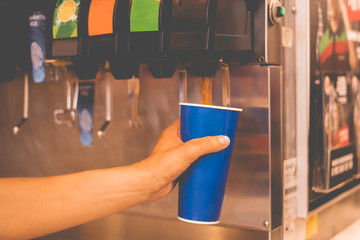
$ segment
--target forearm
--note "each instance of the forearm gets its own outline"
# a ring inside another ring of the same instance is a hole
[[[88,171],[74,174],[42,178],[16,178],[0,179],[0,239],[28,239],[52,233],[87,222],[127,209],[143,202],[156,200],[161,198],[171,191],[175,185],[175,180],[198,158],[203,155],[219,151],[227,147],[230,143],[230,139],[224,136],[208,137],[191,140],[185,143],[181,141],[179,133],[179,119],[163,132],[152,154],[144,160],[131,166],[108,169]]]
[[[106,216],[131,207],[149,199],[149,192],[144,184],[149,176],[145,171],[139,170],[139,167],[130,166],[128,167],[116,168],[83,172],[69,175],[41,178],[18,178],[0,179],[0,239],[19,238],[24,239],[39,236],[58,231]]]

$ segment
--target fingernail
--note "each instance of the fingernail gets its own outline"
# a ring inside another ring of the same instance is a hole
[[[219,139],[222,145],[224,146],[228,146],[230,144],[230,140],[229,137],[225,136],[221,136]]]

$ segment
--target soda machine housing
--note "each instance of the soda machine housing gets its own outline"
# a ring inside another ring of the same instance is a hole
[[[26,161],[19,165],[12,165],[5,171],[1,171],[1,176],[42,176],[110,166],[130,164],[146,157],[162,130],[178,116],[180,81],[179,75],[175,74],[178,67],[188,71],[187,91],[187,102],[200,103],[200,93],[198,77],[214,77],[213,105],[223,105],[223,73],[220,68],[228,65],[229,93],[229,106],[244,109],[238,128],[220,225],[207,227],[187,224],[175,221],[177,214],[177,190],[159,201],[141,205],[126,212],[69,230],[71,234],[85,234],[95,231],[101,235],[129,239],[209,239],[212,234],[220,237],[223,233],[226,239],[281,239],[283,223],[282,218],[282,162],[284,158],[284,121],[283,117],[285,93],[282,76],[294,74],[282,68],[282,34],[283,2],[271,0],[247,1],[243,0],[221,1],[210,0],[192,1],[148,1],[145,9],[143,0],[108,0],[103,7],[97,0],[67,0],[75,9],[75,17],[59,16],[59,1],[54,1],[50,15],[51,23],[50,54],[47,58],[72,60],[74,64],[73,68],[80,79],[94,79],[99,65],[108,59],[114,78],[125,79],[137,75],[137,67],[141,77],[140,112],[143,122],[139,129],[128,128],[128,118],[131,114],[127,104],[126,81],[115,81],[113,91],[114,114],[106,137],[100,141],[94,138],[92,147],[86,149],[79,144],[77,128],[59,128],[52,123],[52,117],[45,110],[59,106],[59,92],[57,86],[37,85],[30,89],[31,102],[37,107],[27,128],[21,134],[30,138],[18,138],[18,146],[22,148],[24,153],[32,152],[31,169]],[[19,152],[10,152],[5,149],[12,149],[12,139],[3,145],[8,158],[22,160]],[[106,17],[103,28],[96,28],[97,8],[102,8]],[[100,91],[95,91],[95,97],[103,107],[105,86],[98,84]],[[94,105],[94,126],[96,127],[99,116],[104,116],[103,109]],[[55,151],[70,152],[65,159]],[[105,230],[106,226],[114,226],[122,231]],[[287,104],[294,103],[294,96],[287,96]],[[44,164],[47,159],[53,159],[57,164]],[[31,131],[38,129],[39,124],[48,131]],[[11,112],[17,103],[5,108]],[[25,140],[35,138],[42,143],[36,146],[37,141]],[[139,233],[138,228],[149,229]],[[2,86],[2,90],[15,91]],[[173,227],[177,228],[175,232],[169,231]],[[46,102],[46,107],[38,102]],[[285,125],[294,123],[290,121]],[[5,135],[10,139],[14,137]]]
[[[179,102],[201,103],[199,78],[213,78],[212,103],[243,109],[238,125],[226,192],[219,225],[205,226],[183,223],[177,220],[177,190],[158,201],[140,205],[127,211],[42,238],[132,239],[306,239],[300,234],[306,232],[306,221],[315,215],[320,222],[318,234],[308,239],[330,238],[329,233],[338,232],[360,216],[360,211],[355,202],[359,195],[357,172],[356,134],[350,134],[341,141],[350,147],[354,157],[352,167],[346,178],[331,184],[331,169],[346,163],[349,171],[350,165],[346,159],[332,163],[330,158],[318,158],[325,153],[318,138],[326,136],[316,130],[326,130],[322,121],[314,121],[324,118],[324,102],[333,104],[340,96],[347,105],[341,106],[347,111],[356,104],[357,97],[347,98],[339,95],[340,90],[354,93],[355,85],[350,84],[356,72],[340,75],[336,99],[325,86],[327,75],[336,90],[337,77],[332,80],[333,75],[319,71],[310,71],[310,55],[317,51],[311,48],[321,36],[309,30],[315,16],[325,18],[324,1],[236,0],[102,0],[54,0],[47,12],[50,16],[47,46],[49,60],[64,60],[73,62],[72,68],[81,80],[95,79],[101,65],[105,66],[107,78],[112,74],[115,79],[138,79],[132,90],[141,88],[136,112],[142,119],[141,127],[130,128],[128,120],[134,113],[127,103],[129,99],[129,81],[112,81],[112,95],[113,113],[106,137],[101,139],[94,138],[91,148],[81,146],[78,127],[64,128],[54,124],[52,110],[62,104],[63,84],[30,84],[31,118],[19,136],[15,136],[8,130],[18,118],[17,111],[23,104],[12,97],[23,93],[19,86],[24,75],[21,70],[11,83],[0,83],[0,109],[8,114],[0,114],[0,136],[4,140],[0,147],[0,177],[29,176],[33,177],[64,174],[86,170],[132,164],[147,157],[160,134],[179,114]],[[96,101],[93,110],[94,129],[103,123],[104,105],[108,106],[108,86],[97,80],[97,89],[94,93]],[[58,16],[59,3],[65,1],[74,11],[76,17]],[[350,120],[340,129],[350,131],[357,121]],[[1,78],[13,79],[1,65]],[[339,212],[345,206],[352,210],[351,216]],[[0,11],[4,11],[9,1],[0,1]],[[339,219],[338,223],[329,222],[329,215]],[[26,0],[13,0],[19,5]],[[323,184],[314,184],[318,179]],[[332,203],[339,204],[337,209]]]

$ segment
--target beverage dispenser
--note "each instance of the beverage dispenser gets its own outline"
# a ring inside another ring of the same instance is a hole
[[[88,54],[93,57],[99,59],[103,62],[108,59],[110,63],[110,68],[112,73],[116,79],[130,79],[134,74],[138,75],[138,60],[130,52],[129,37],[130,39],[129,24],[129,1],[107,0],[109,1],[92,0],[90,6],[88,20]]]
[[[159,0],[57,0],[54,8],[51,27],[50,58],[73,60],[75,73],[83,80],[95,79],[98,65],[105,64],[109,76],[109,69],[116,79],[139,78],[139,63],[147,63],[149,70],[155,78],[178,77],[173,75],[179,64],[180,72],[186,77],[186,70],[191,71],[190,77],[200,77],[206,80],[212,79],[219,80],[219,68],[223,71],[225,99],[223,105],[244,109],[238,127],[238,137],[234,142],[234,153],[229,175],[227,194],[224,203],[220,229],[226,226],[232,226],[248,236],[261,236],[253,239],[279,239],[282,223],[282,112],[281,47],[281,26],[278,22],[284,13],[280,1],[268,0],[199,0],[177,0],[171,1]],[[133,155],[144,156],[149,148],[146,144],[147,138],[139,137],[139,134],[155,136],[162,127],[164,115],[177,116],[177,100],[165,102],[170,98],[153,95],[149,87],[146,99],[157,98],[159,103],[166,102],[166,109],[145,116],[158,118],[156,127],[152,128],[153,122],[147,120],[145,128],[130,132],[123,124],[110,125],[117,132],[123,132],[115,137],[116,142],[109,137],[109,149],[124,140],[116,151],[105,151],[95,143],[91,150],[97,158],[100,154],[106,162],[108,154],[116,155],[128,150],[129,161],[133,161]],[[155,219],[148,216],[162,217],[165,224],[171,222],[175,225],[173,211],[177,203],[168,198],[166,204],[154,202],[134,209],[134,217],[142,220],[135,223],[141,227]],[[79,103],[88,104],[93,99],[81,99],[81,90],[93,95],[93,88],[86,84],[80,84],[78,115],[86,107]],[[149,85],[155,82],[163,91],[164,95],[168,94],[165,87],[172,86],[173,81],[150,81]],[[91,110],[78,122],[88,130]],[[194,94],[199,95],[199,91],[194,91],[189,84],[188,99],[192,103]],[[141,149],[134,148],[128,149],[128,144],[134,144],[128,138],[132,139],[135,145],[139,142],[144,143]],[[140,87],[134,81],[129,88],[129,95]],[[137,232],[138,236],[142,234],[158,234],[162,231]],[[190,230],[183,233],[198,231],[199,227],[187,225]],[[86,163],[86,159],[80,158],[87,149],[79,148],[82,154],[76,155]],[[116,94],[123,94],[127,90],[116,88]],[[148,109],[152,110],[158,107],[150,101]],[[115,215],[114,219],[121,217],[126,220],[129,215]],[[121,230],[127,233],[134,229],[125,227]],[[84,138],[86,144],[90,144],[87,134]],[[219,92],[218,88],[211,92],[215,95]],[[211,100],[206,99],[207,104],[212,104]],[[84,83],[94,84],[90,80]],[[93,161],[100,166],[100,161]]]
[[[91,0],[57,0],[53,7],[53,11],[51,33],[51,49],[50,58],[66,60],[72,61],[68,69],[72,69],[80,80],[91,80],[95,79],[98,71],[101,59],[89,54],[88,47],[88,23],[89,11]],[[93,118],[94,104],[95,82],[90,81],[80,82],[77,95],[77,115],[79,126],[80,136],[81,142],[83,146],[88,146],[92,145],[93,139],[92,135],[93,131]]]
[[[223,73],[223,106],[230,106],[230,89],[229,68],[228,64],[235,65],[247,65],[251,64],[272,65],[280,65],[281,61],[281,56],[280,37],[281,27],[278,23],[285,13],[280,1],[271,1],[265,4],[260,1],[217,1],[213,0],[192,2],[194,1],[174,1],[170,27],[170,38],[169,53],[178,57],[180,65],[186,65],[189,70],[197,76],[201,77],[201,88],[211,85],[214,77],[218,69],[222,69]]]
[[[88,26],[88,17],[90,4],[90,0],[58,0],[54,6],[54,10],[52,18],[52,22],[51,33],[52,37],[51,46],[51,52],[49,58],[71,58],[74,64],[73,68],[80,79],[94,79],[98,70],[98,66],[99,64],[98,59],[89,56],[87,51],[88,45],[87,39],[88,31],[87,24]]]
[[[88,35],[87,38],[88,44],[87,53],[91,58],[96,59],[100,63],[104,65],[104,75],[106,83],[105,95],[106,95],[105,107],[106,111],[105,121],[101,127],[97,132],[99,138],[103,137],[107,128],[112,120],[112,75],[117,79],[128,79],[132,77],[137,66],[130,60],[130,56],[128,50],[128,40],[129,32],[127,28],[127,14],[129,6],[129,1],[125,1],[109,0],[105,1],[99,0],[92,0],[89,7],[87,31]]]
[[[155,78],[167,78],[172,77],[177,67],[177,60],[172,55],[168,54],[169,44],[169,34],[168,27],[171,20],[172,5],[172,1],[160,0],[132,0],[130,3],[129,13],[130,47],[130,52],[148,64],[148,67],[150,71]]]
[[[265,1],[215,1],[211,0],[203,1],[180,0],[173,2],[173,9],[169,28],[170,34],[169,55],[176,56],[180,65],[184,66],[194,75],[201,78],[200,87],[213,94],[214,98],[218,96],[219,88],[207,88],[212,82],[215,77],[214,86],[219,78],[217,72],[220,68],[224,71],[223,80],[223,105],[227,106],[245,108],[239,123],[239,139],[235,140],[235,152],[230,169],[230,180],[227,188],[239,198],[237,203],[232,196],[225,198],[223,209],[226,214],[221,221],[228,224],[245,225],[271,232],[272,237],[280,233],[282,222],[282,115],[282,77],[281,73],[282,55],[282,33],[281,18],[286,14],[282,2],[277,0]],[[259,200],[267,202],[268,207],[264,206],[255,214],[243,214],[252,206],[253,202]],[[211,100],[203,97],[201,103],[212,104]],[[252,176],[264,174],[264,178],[250,176],[246,174],[251,172]],[[255,160],[262,169],[250,164]],[[242,175],[241,180],[235,181],[235,175]],[[260,144],[251,144],[251,139]]]
[[[180,63],[185,64],[189,61],[191,62],[192,70],[196,75],[206,77],[213,77],[217,70],[219,56],[214,50],[215,35],[216,13],[217,1],[211,0],[206,1],[196,1],[195,3],[192,1],[174,1],[170,30],[170,52],[180,55]]]
[[[174,2],[170,32],[170,51],[180,54],[195,56],[195,61],[206,62],[206,61],[215,62],[221,58],[228,62],[236,64],[252,64],[254,63],[272,65],[279,65],[281,62],[281,25],[278,24],[281,18],[285,15],[285,11],[280,2],[276,0],[266,2],[265,4],[261,1],[238,1],[234,0],[228,1],[198,1],[195,3],[191,1],[178,0]]]

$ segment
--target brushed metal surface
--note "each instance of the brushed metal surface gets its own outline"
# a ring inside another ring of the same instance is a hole
[[[247,229],[243,229],[218,226],[208,226],[191,224],[173,220],[167,220],[159,218],[151,218],[142,216],[117,214],[93,222],[58,233],[37,239],[40,240],[59,240],[68,239],[91,240],[149,240],[161,239],[182,240],[251,240],[249,239],[264,240],[269,239],[270,234],[266,231],[262,231]],[[271,238],[275,240],[279,240],[279,238]]]
[[[289,11],[289,10],[296,5],[296,0],[289,0],[287,1],[283,1],[283,5],[287,11],[287,15],[283,19],[283,26],[291,30],[293,41],[292,47],[282,47],[282,64],[281,68],[282,82],[282,94],[283,98],[282,102],[283,104],[282,108],[283,110],[282,114],[283,120],[282,119],[283,129],[283,153],[284,159],[288,159],[295,158],[297,155],[296,140],[297,136],[296,132],[297,116],[297,108],[295,107],[297,103],[296,75],[297,73],[295,68],[297,61],[295,41],[297,42],[298,38],[295,39],[295,32],[296,14]]]
[[[270,146],[271,146],[269,162],[270,167],[269,174],[270,172],[270,177],[271,217],[271,229],[275,229],[281,227],[282,223],[282,206],[283,198],[282,194],[283,184],[282,179],[283,173],[282,175],[283,170],[282,165],[283,157],[282,128],[283,130],[282,121],[282,113],[283,111],[282,106],[283,102],[282,95],[282,84],[279,67],[269,67],[269,75],[270,95],[269,99],[270,103],[270,115],[269,113],[270,121],[269,123],[270,127],[269,135],[270,139]]]
[[[54,109],[65,107],[66,91],[64,82],[37,84],[30,82],[30,96],[29,119],[16,137],[12,135],[12,127],[22,115],[22,79],[23,73],[19,73],[13,82],[0,84],[0,140],[0,177],[35,176],[45,176],[69,173],[92,169],[126,165],[142,160],[148,156],[162,130],[178,117],[179,87],[179,78],[177,73],[173,79],[153,79],[145,66],[142,66],[140,76],[140,117],[143,125],[139,129],[129,128],[128,121],[131,117],[130,107],[127,90],[127,81],[113,81],[113,119],[107,130],[106,136],[99,140],[94,132],[93,146],[82,148],[77,124],[71,127],[55,125],[52,118]],[[251,231],[245,229],[256,229],[254,237],[259,232],[269,237],[270,229],[277,228],[281,223],[281,185],[281,168],[270,175],[270,164],[277,168],[281,165],[280,135],[274,138],[276,145],[271,145],[269,132],[276,126],[276,132],[280,131],[280,107],[280,96],[275,97],[276,103],[271,111],[276,113],[272,119],[270,112],[270,92],[270,84],[276,89],[280,86],[279,67],[275,75],[277,83],[269,80],[271,68],[258,66],[230,67],[231,101],[233,107],[240,107],[244,109],[239,122],[221,219],[220,229],[225,228],[234,233],[237,239],[261,239],[263,238],[240,238],[238,233]],[[129,214],[139,216],[151,222],[161,218],[161,221],[180,223],[176,220],[177,212],[177,188],[172,193],[161,200],[140,205],[126,212],[123,218],[126,222]],[[105,116],[105,81],[99,78],[96,82],[94,116],[94,130],[99,129]],[[199,103],[200,99],[198,79],[189,73],[188,80],[188,102]],[[213,100],[215,105],[222,105],[222,74],[219,70],[215,78]],[[82,234],[87,234],[85,230],[79,235],[71,235],[71,239],[81,239]],[[146,228],[146,221],[140,220],[138,228]],[[153,239],[169,239],[165,233],[154,233],[163,236]],[[128,234],[139,234],[136,226]],[[195,226],[190,226],[191,231],[202,231]],[[177,230],[171,238],[176,240],[175,235],[181,233]],[[269,226],[264,226],[264,221],[270,221]],[[278,88],[273,94],[282,94]],[[271,199],[277,203],[271,208]],[[280,196],[271,195],[271,191]],[[277,122],[270,124],[270,119]],[[270,147],[273,153],[270,157]]]

